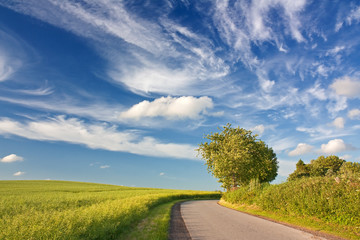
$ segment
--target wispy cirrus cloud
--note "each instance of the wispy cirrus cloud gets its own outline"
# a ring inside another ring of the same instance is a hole
[[[0,54],[0,82],[7,80],[13,73],[14,71],[13,67],[9,64],[7,56],[1,55],[1,51]]]
[[[44,96],[52,94],[54,92],[53,88],[49,87],[39,87],[41,88],[33,89],[18,89],[13,91],[15,92],[27,95],[40,96]]]
[[[27,121],[23,123],[15,120],[4,118],[0,119],[0,135],[12,135],[34,140],[45,141],[58,141],[67,142],[75,144],[81,144],[93,149],[103,149],[113,151],[127,152],[141,155],[161,157],[168,157],[188,159],[196,159],[195,148],[197,147],[186,144],[167,143],[161,142],[152,137],[142,136],[135,132],[129,131],[117,131],[116,126],[101,123],[95,124],[90,124],[75,118],[67,118],[64,116],[57,116],[59,117],[35,121]]]
[[[317,125],[319,126],[307,127],[300,126],[296,128],[297,131],[307,133],[311,137],[310,141],[316,141],[325,139],[341,137],[348,136],[356,134],[355,132],[349,129],[335,128],[329,128],[328,125]]]
[[[178,25],[167,17],[168,9],[159,12],[159,19],[165,19],[159,22],[140,17],[133,9],[123,2],[89,1],[85,4],[68,0],[60,2],[50,1],[40,4],[36,1],[4,3],[4,5],[16,11],[33,16],[51,24],[67,30],[93,41],[94,46],[103,46],[97,47],[99,51],[109,62],[108,74],[113,80],[135,92],[171,94],[175,95],[184,94],[201,82],[206,80],[206,84],[202,83],[202,87],[211,86],[209,82],[226,75],[229,68],[222,59],[216,56],[212,43],[207,38],[197,34],[185,26]],[[125,54],[130,61],[119,61],[117,56]],[[119,45],[127,49],[120,54],[117,50]],[[105,40],[106,44],[97,44]],[[114,44],[117,48],[111,48]],[[103,37],[108,35],[112,37]]]
[[[0,83],[6,81],[23,65],[24,55],[21,44],[20,45],[19,40],[12,36],[8,33],[4,31],[0,28]]]
[[[350,25],[354,22],[359,22],[360,20],[360,6],[356,6],[350,10],[347,15],[346,15],[342,18],[338,19],[338,20],[335,26],[335,31],[337,32],[345,25],[343,24]]]
[[[98,102],[94,103],[90,99],[84,103],[79,100],[72,97],[53,97],[45,99],[31,98],[26,99],[19,97],[4,97],[0,96],[0,101],[6,102],[23,106],[31,109],[40,110],[45,110],[50,111],[56,113],[64,114],[68,114],[76,116],[85,117],[91,118],[96,120],[112,122],[119,122],[118,116],[120,112],[124,109],[124,106],[117,104],[110,104]]]

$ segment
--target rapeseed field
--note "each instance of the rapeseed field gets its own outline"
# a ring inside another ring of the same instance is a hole
[[[177,190],[137,188],[99,184],[58,181],[0,181],[0,239],[122,239],[123,234],[127,233],[137,224],[147,217],[152,209],[160,205],[179,199],[220,198],[219,194],[212,192]]]

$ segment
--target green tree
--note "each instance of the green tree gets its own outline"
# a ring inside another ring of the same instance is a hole
[[[313,176],[324,176],[329,172],[336,174],[340,169],[340,168],[345,161],[346,160],[341,159],[337,156],[332,155],[327,157],[321,156],[319,157],[315,160],[311,160],[310,165],[310,175]]]
[[[315,160],[311,160],[310,164],[306,164],[300,159],[296,165],[296,170],[292,173],[289,175],[288,179],[289,181],[304,177],[328,176],[332,176],[338,174],[342,166],[344,165],[345,161],[336,156],[333,155],[325,157],[326,156],[320,156]],[[344,171],[348,171],[349,170],[344,168],[343,172]]]
[[[296,170],[292,173],[289,175],[288,180],[289,181],[304,177],[309,177],[310,175],[310,167],[306,164],[300,159],[297,163],[296,166]]]
[[[241,185],[247,185],[253,179],[257,179],[261,182],[268,182],[274,180],[277,175],[278,165],[276,154],[262,141],[256,138],[258,135],[253,135],[251,131],[246,130],[242,128],[232,128],[230,123],[223,127],[223,129],[219,128],[220,132],[212,133],[205,136],[208,141],[200,144],[198,150],[199,155],[206,161],[207,168],[210,173],[217,178],[220,183],[222,183],[222,187],[228,190]]]
[[[360,163],[350,162],[344,162],[340,168],[339,173],[342,175],[347,177],[360,176]]]

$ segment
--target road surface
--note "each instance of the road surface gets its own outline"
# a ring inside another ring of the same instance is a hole
[[[297,229],[246,214],[230,209],[221,206],[217,204],[217,200],[207,200],[203,201],[190,201],[181,203],[180,208],[181,214],[191,239],[196,240],[200,239],[213,240],[286,240],[305,240],[310,239],[314,240],[325,239]]]

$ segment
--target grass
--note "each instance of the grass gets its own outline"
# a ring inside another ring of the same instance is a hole
[[[285,222],[315,230],[350,239],[360,239],[360,179],[348,179],[344,178],[337,182],[331,177],[316,177],[312,178],[305,178],[298,180],[275,185],[271,185],[267,184],[255,186],[249,186],[243,187],[235,191],[229,192],[224,194],[222,200],[223,205],[254,214],[268,217],[280,221]]]
[[[175,200],[170,202],[162,204],[156,207],[150,211],[148,216],[122,236],[123,239],[134,240],[168,240],[168,232],[170,221],[171,209],[174,204],[178,202],[184,200]]]
[[[176,200],[188,198],[220,198],[219,194],[213,192],[136,188],[99,184],[56,181],[0,181],[0,235],[0,239],[124,239],[123,236],[131,234],[135,226],[142,226],[143,231],[135,230],[140,233],[137,239],[153,239],[151,238],[141,238],[141,231],[148,236],[166,236],[170,205]],[[152,219],[158,222],[155,227],[148,225],[145,219]]]

